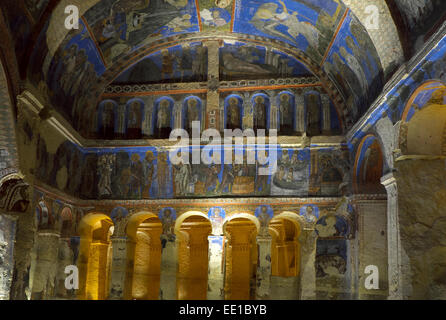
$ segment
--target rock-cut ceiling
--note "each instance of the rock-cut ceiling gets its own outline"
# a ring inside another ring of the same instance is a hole
[[[56,17],[49,18],[40,34],[34,47],[28,69],[28,79],[48,100],[54,108],[73,124],[79,111],[87,105],[97,104],[109,84],[207,81],[207,68],[201,67],[199,76],[191,70],[181,71],[188,58],[191,62],[206,51],[205,41],[220,39],[220,80],[317,76],[343,118],[344,130],[349,128],[366,110],[382,89],[383,83],[383,69],[375,47],[367,31],[351,10],[339,0],[264,0],[91,0],[79,2],[81,15],[79,29],[66,32],[57,29],[63,27],[63,20]],[[284,73],[265,61],[270,51],[287,60],[287,67]],[[166,75],[162,69],[166,51],[177,60],[171,62],[174,70]],[[231,72],[231,67],[246,66],[245,72]],[[59,7],[66,2],[62,1],[52,15],[60,14]]]

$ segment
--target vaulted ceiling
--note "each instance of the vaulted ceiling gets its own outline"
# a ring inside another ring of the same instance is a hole
[[[19,0],[7,0],[0,5],[7,30],[3,30],[1,36],[14,44],[8,47],[2,46],[3,51],[14,49],[15,59],[6,53],[1,54],[11,78],[19,72],[21,85],[32,89],[72,124],[78,110],[97,103],[108,84],[184,82],[207,81],[207,72],[198,78],[191,72],[181,73],[181,57],[196,58],[208,40],[220,39],[220,81],[227,77],[228,62],[250,65],[246,73],[230,74],[237,79],[317,76],[335,103],[347,129],[363,114],[382,89],[386,79],[394,69],[415,47],[409,46],[408,33],[417,38],[422,37],[440,19],[428,0],[399,1],[389,6],[382,0],[373,2],[379,7],[380,22],[389,34],[380,36],[376,30],[365,29],[367,1],[315,0],[268,0]],[[289,73],[279,73],[265,62],[265,52],[272,51],[288,60]],[[77,5],[80,12],[79,30],[67,30],[64,26],[66,5]],[[164,51],[176,57],[177,70],[168,77],[161,75]],[[423,28],[416,28],[418,20],[431,22]],[[389,47],[390,36],[404,41],[396,41]]]

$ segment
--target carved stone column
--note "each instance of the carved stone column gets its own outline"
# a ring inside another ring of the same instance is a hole
[[[402,281],[401,268],[401,249],[399,225],[398,212],[398,193],[397,182],[393,174],[389,173],[381,178],[381,182],[387,190],[387,226],[388,248],[388,266],[389,288],[389,299],[395,300],[396,299],[403,299]]]
[[[321,95],[322,107],[322,121],[323,119],[322,132],[324,134],[330,134],[331,128],[330,106],[330,100],[328,95],[327,94],[323,94]]]
[[[124,295],[126,286],[127,274],[127,251],[128,241],[127,237],[121,236],[111,236],[112,250],[111,275],[110,288],[109,299],[115,300],[120,299],[124,299]]]
[[[315,268],[316,252],[316,245],[317,235],[313,228],[305,228],[300,239],[301,243],[301,252],[300,275],[300,300],[312,300],[316,299],[316,272]]]
[[[301,134],[305,132],[305,112],[304,97],[305,96],[296,94],[295,96],[296,114],[295,112],[296,120],[295,118],[296,128],[296,132],[300,133]]]
[[[258,236],[257,239],[258,250],[259,260],[258,258],[259,263],[257,267],[257,273],[256,277],[257,281],[256,286],[256,299],[268,299],[270,295],[271,283],[271,246],[272,238],[269,236]]]
[[[208,52],[208,88],[206,106],[207,121],[206,122],[206,128],[212,128],[222,132],[223,128],[219,126],[221,122],[219,118],[220,116],[219,91],[218,93],[219,81],[219,41],[207,41],[206,45]]]
[[[58,259],[57,264],[56,287],[56,296],[63,299],[68,298],[68,292],[65,286],[65,281],[67,274],[65,274],[65,268],[70,265],[73,265],[73,255],[74,257],[73,251],[70,245],[70,238],[60,238],[59,240]]]
[[[208,237],[209,247],[209,252],[208,256],[209,258],[208,281],[208,291],[207,296],[208,300],[220,300],[224,299],[224,285],[223,264],[222,266],[223,261],[222,252],[223,254],[224,237],[219,235],[213,235]]]
[[[34,278],[32,282],[32,290],[31,299],[36,300],[51,299],[55,296],[56,283],[57,267],[60,233],[52,230],[43,230],[38,232],[36,243],[36,264],[34,274]]]
[[[175,300],[177,296],[177,284],[178,256],[178,240],[174,237],[164,242],[162,238],[161,264],[160,285],[160,300]]]

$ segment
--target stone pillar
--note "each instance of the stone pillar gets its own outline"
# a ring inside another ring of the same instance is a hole
[[[221,131],[225,128],[219,126],[221,122],[219,118],[220,114],[220,99],[218,90],[219,84],[219,42],[217,41],[207,41],[206,45],[208,52],[208,68],[207,72],[208,76],[208,88],[206,106],[207,121],[206,122],[206,128],[212,128]]]
[[[65,268],[70,265],[73,265],[73,257],[74,255],[70,245],[70,238],[60,238],[59,240],[58,259],[57,264],[56,287],[56,296],[59,298],[65,299],[69,298],[67,289],[65,287],[65,280],[67,276],[65,273]]]
[[[177,296],[177,284],[178,256],[178,241],[175,237],[168,240],[163,241],[163,234],[161,237],[162,241],[161,262],[160,287],[160,293],[159,300],[175,300]]]
[[[35,218],[34,214],[28,213],[20,214],[19,213],[16,228],[16,239],[14,247],[14,270],[11,288],[10,297],[11,300],[21,300],[30,299],[30,283],[29,279],[30,275],[31,259],[31,253],[33,250],[35,238],[35,232],[36,230],[34,222]]]
[[[119,134],[117,135],[124,136],[125,134],[125,126],[126,128],[125,119],[126,105],[124,104],[119,104],[117,110],[117,117],[118,117],[117,121],[117,125],[116,132]]]
[[[144,109],[144,120],[142,126],[142,132],[143,136],[149,136],[154,133],[153,132],[152,123],[152,119],[154,104],[154,100],[152,96],[150,96],[146,98]]]
[[[111,237],[112,248],[111,275],[110,286],[109,299],[116,300],[120,299],[124,299],[124,295],[126,286],[127,274],[127,250],[128,242],[126,237]]]
[[[300,300],[312,300],[316,299],[316,273],[315,269],[316,251],[316,243],[317,237],[316,233],[313,228],[305,228],[300,238],[301,246],[301,252],[300,275]]]
[[[13,275],[13,254],[15,234],[16,230],[15,226],[16,222],[15,223],[16,218],[8,215],[0,214],[0,300],[8,300],[10,296],[11,283]]]
[[[322,107],[322,120],[323,118],[322,133],[325,134],[329,134],[331,130],[330,108],[330,100],[328,95],[324,94],[321,95]]]
[[[359,249],[358,260],[359,264],[358,277],[358,298],[362,300],[373,299],[386,299],[388,296],[388,279],[387,274],[388,270],[387,237],[387,205],[386,200],[362,199],[354,200],[358,219],[358,237]],[[374,265],[378,268],[379,276],[379,289],[365,289],[365,279],[369,274],[365,272],[365,268],[370,265]]]
[[[398,212],[398,195],[397,182],[392,172],[381,178],[381,182],[387,190],[387,226],[388,248],[388,267],[389,289],[389,299],[395,300],[396,299],[403,299],[401,269],[401,249],[399,225]]]
[[[217,235],[213,235],[208,237],[209,247],[209,252],[208,256],[209,258],[208,281],[208,287],[207,300],[220,300],[224,299],[224,285],[223,264],[222,266],[223,261],[222,252],[223,254],[224,237]]]
[[[34,276],[32,283],[32,290],[31,299],[36,300],[52,299],[55,294],[56,285],[57,267],[60,234],[58,232],[50,230],[43,230],[38,232],[36,243],[37,252],[36,256]]]
[[[256,277],[257,281],[256,286],[256,299],[267,299],[270,297],[271,281],[271,246],[272,238],[268,236],[257,236],[258,254],[258,258],[257,273]]]
[[[304,96],[302,95],[297,95],[296,93],[295,98],[296,111],[295,115],[296,117],[295,121],[296,125],[296,130],[297,132],[302,134],[306,131],[305,124],[305,111]]]

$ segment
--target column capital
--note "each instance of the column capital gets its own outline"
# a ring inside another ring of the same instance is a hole
[[[396,184],[396,178],[393,172],[391,172],[385,175],[381,178],[381,184],[383,184],[386,188],[391,185],[394,184]]]

